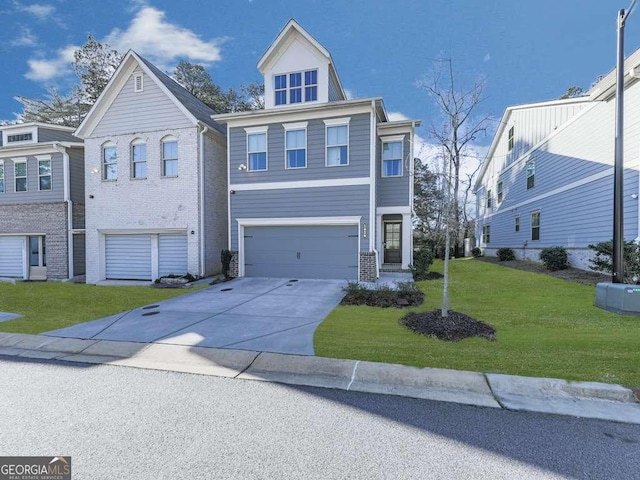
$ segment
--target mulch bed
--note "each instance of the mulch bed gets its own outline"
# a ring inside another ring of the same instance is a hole
[[[483,322],[478,321],[462,313],[453,311],[449,311],[448,317],[443,318],[441,314],[441,309],[429,312],[409,313],[400,319],[399,323],[415,333],[446,341],[459,341],[467,338],[476,336],[485,338],[491,341],[496,341],[496,332],[494,327]]]
[[[509,261],[499,261],[497,257],[483,257],[475,258],[478,260],[520,270],[544,274],[565,280],[595,286],[597,283],[610,281],[611,277],[608,275],[591,271],[586,271],[573,268],[568,268],[563,270],[553,271],[549,271],[543,264],[530,261],[515,260]]]

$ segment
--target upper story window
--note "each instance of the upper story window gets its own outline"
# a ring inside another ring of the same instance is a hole
[[[0,160],[0,193],[5,193],[5,181],[4,166],[4,162]]]
[[[25,142],[34,140],[33,139],[33,134],[31,133],[23,133],[19,134],[7,135],[7,143]]]
[[[497,200],[498,204],[502,203],[503,199],[503,181],[499,181],[497,184]]]
[[[38,162],[39,191],[47,191],[52,189],[52,178],[51,159],[39,159]]]
[[[492,209],[492,192],[489,188],[486,193],[486,208],[490,209],[491,207]]]
[[[162,140],[162,176],[167,177],[173,177],[178,176],[178,144],[176,139],[172,137],[168,137]]]
[[[519,232],[520,230],[520,216],[518,215],[516,216],[515,217],[515,232]]]
[[[285,129],[285,145],[286,169],[305,168],[306,166],[306,130],[307,122],[297,124],[292,124],[284,125]]]
[[[382,177],[395,177],[403,175],[402,166],[403,151],[402,138],[398,139],[383,139],[382,152]]]
[[[142,179],[147,177],[147,153],[146,144],[140,140],[135,140],[132,144],[131,150],[132,168],[132,178]]]
[[[514,146],[514,126],[512,126],[508,131],[508,151],[509,151],[513,150]]]
[[[28,190],[27,173],[27,164],[26,160],[22,161],[14,161],[15,185],[15,192],[25,192]]]
[[[263,171],[267,170],[267,127],[255,127],[253,128],[246,128],[247,136],[247,162],[249,171]]]
[[[315,101],[317,100],[317,70],[307,70],[309,71],[294,72],[286,74],[275,75],[274,80],[275,105],[281,105],[292,104]]]
[[[533,212],[531,216],[531,241],[535,241],[540,239],[540,213],[538,210],[537,212]]]
[[[526,182],[527,190],[533,188],[535,185],[535,162],[536,161],[532,160],[526,163]]]
[[[349,118],[345,119],[339,119],[325,120],[326,130],[326,166],[343,166],[348,165],[349,161],[348,150],[349,128]]]
[[[102,151],[102,180],[113,181],[117,180],[117,150],[115,145],[111,143],[103,144]]]

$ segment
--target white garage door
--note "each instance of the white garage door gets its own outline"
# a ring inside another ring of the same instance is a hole
[[[141,280],[152,280],[151,249],[151,235],[145,234],[137,234],[135,235],[105,235],[106,279]]]
[[[11,277],[24,278],[24,260],[25,242],[24,237],[0,237],[0,277]]]
[[[310,226],[267,226],[245,227],[244,232],[245,266],[245,276],[325,279],[340,279],[357,280],[359,252],[358,243],[358,225],[348,225],[326,226],[308,225]]]
[[[173,274],[182,275],[187,273],[187,236],[183,234],[160,234],[158,241],[159,277]]]

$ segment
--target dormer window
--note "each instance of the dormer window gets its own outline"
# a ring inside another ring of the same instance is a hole
[[[287,74],[275,75],[274,80],[275,105],[295,104],[305,102],[317,101],[317,86],[318,70],[310,70],[302,72],[294,72]]]
[[[25,142],[32,141],[33,139],[33,134],[31,133],[23,133],[21,134],[7,135],[7,143]]]
[[[2,137],[3,145],[8,146],[25,144],[36,143],[38,142],[37,128],[21,127],[23,128],[12,128],[2,131]]]

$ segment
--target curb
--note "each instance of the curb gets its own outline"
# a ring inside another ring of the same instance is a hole
[[[640,424],[640,404],[634,391],[618,385],[592,382],[572,382],[560,379],[526,377],[432,368],[420,368],[401,365],[320,357],[178,345],[51,337],[38,335],[0,333],[0,355],[27,358],[57,360],[90,364],[104,364],[280,383],[285,384],[329,388],[449,402],[483,407],[556,414],[636,424]]]

